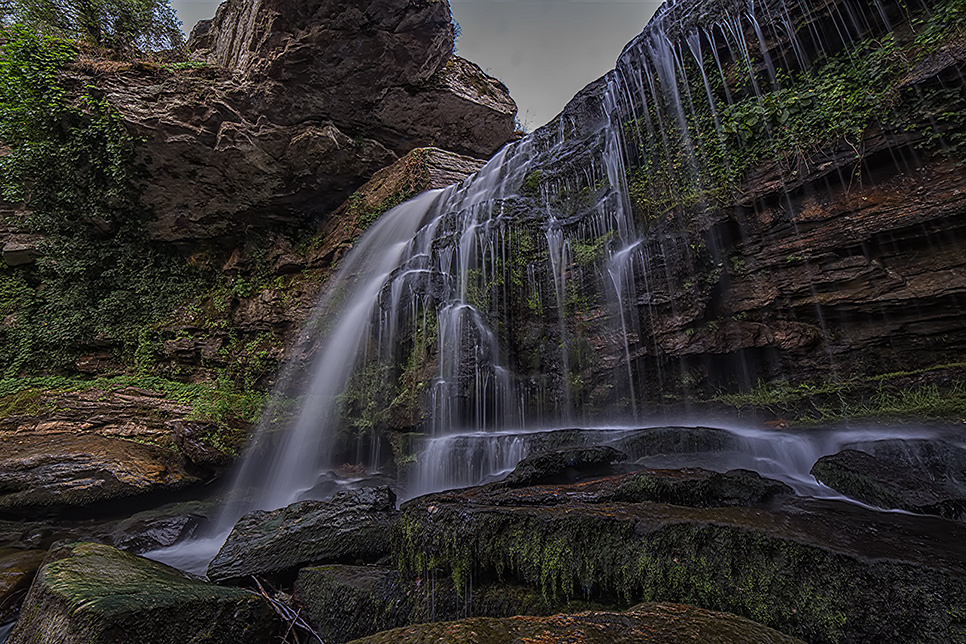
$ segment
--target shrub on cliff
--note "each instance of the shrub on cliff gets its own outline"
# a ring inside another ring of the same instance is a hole
[[[24,297],[20,287],[16,307],[0,300],[0,309],[8,316],[0,330],[0,370],[11,376],[25,367],[34,371],[66,366],[84,346],[121,347],[127,355],[135,351],[139,330],[170,310],[189,293],[194,276],[184,260],[170,250],[150,242],[143,224],[147,214],[140,206],[136,182],[140,173],[136,160],[136,141],[129,135],[111,105],[89,87],[79,93],[66,91],[61,79],[62,70],[76,56],[72,44],[16,26],[0,31],[0,141],[10,149],[0,160],[0,185],[5,199],[25,205],[25,217],[15,222],[22,229],[45,236],[37,269],[13,277],[8,270],[0,271],[0,288],[15,277],[34,289],[32,297]]]

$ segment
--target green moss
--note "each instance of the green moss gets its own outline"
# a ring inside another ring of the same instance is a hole
[[[475,508],[470,512],[444,505],[408,509],[400,525],[396,551],[403,570],[451,569],[455,579],[480,583],[492,578],[515,579],[542,590],[546,598],[621,598],[625,601],[672,601],[735,613],[814,643],[860,641],[877,633],[899,633],[910,642],[945,641],[963,634],[962,625],[950,620],[933,620],[941,606],[962,606],[966,600],[962,583],[912,566],[882,562],[872,564],[757,530],[701,521],[699,511],[681,511],[680,521],[645,519],[637,524],[633,507],[619,504],[589,510],[573,508],[561,513],[559,508],[490,510]]]
[[[852,378],[848,380],[792,383],[787,381],[761,382],[747,393],[716,394],[714,400],[739,410],[754,409],[764,410],[775,416],[794,420],[801,423],[832,423],[847,420],[874,420],[886,422],[920,422],[924,420],[959,422],[966,420],[966,387],[957,377],[963,365],[949,364],[915,371],[899,372]],[[930,376],[939,376],[948,372],[952,378],[935,378],[938,382],[930,382]]]
[[[532,197],[539,196],[541,187],[544,179],[542,171],[538,169],[530,172],[524,177],[521,187],[524,194]]]
[[[258,422],[267,394],[256,392],[237,392],[224,380],[208,383],[182,383],[149,376],[118,376],[87,379],[52,376],[52,377],[18,378],[0,380],[0,418],[12,415],[36,415],[46,413],[56,408],[56,393],[62,392],[102,391],[115,392],[131,387],[155,391],[170,400],[192,407],[189,419],[211,421],[219,425],[219,431],[205,438],[232,453],[237,449],[242,428],[237,425]]]

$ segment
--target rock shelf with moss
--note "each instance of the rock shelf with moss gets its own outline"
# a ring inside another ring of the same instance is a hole
[[[458,584],[503,579],[517,580],[541,590],[547,598],[582,598],[615,601],[673,601],[733,612],[813,643],[886,641],[893,637],[908,642],[943,642],[966,638],[966,558],[959,544],[966,535],[961,526],[948,521],[878,514],[840,503],[797,500],[772,509],[763,506],[694,508],[651,502],[616,502],[601,482],[564,486],[546,486],[501,492],[485,487],[421,497],[405,506],[397,537],[397,555],[402,568],[416,573],[437,569],[451,571]],[[592,484],[599,488],[590,494],[581,491]]]

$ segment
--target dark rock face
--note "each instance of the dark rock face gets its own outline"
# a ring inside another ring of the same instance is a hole
[[[610,473],[614,463],[626,460],[627,455],[609,446],[564,449],[531,455],[522,460],[508,476],[495,486],[515,488],[547,483],[574,482],[581,478]]]
[[[878,507],[899,509],[922,514],[932,514],[960,521],[966,520],[966,492],[962,484],[966,461],[966,451],[944,443],[920,441],[880,441],[867,445],[872,453],[850,448],[822,458],[813,467],[811,472],[819,481],[848,496]]]
[[[704,610],[689,606],[666,604],[643,604],[625,612],[594,612],[538,618],[528,617],[515,617],[507,619],[479,618],[398,629],[358,640],[356,644],[413,644],[430,641],[443,643],[478,644],[579,641],[589,644],[682,644],[695,641],[725,644],[795,644],[801,641],[742,618],[725,613]]]
[[[571,485],[496,490],[489,486],[421,497],[405,505],[396,553],[405,568],[413,572],[436,568],[451,572],[459,585],[472,577],[473,586],[509,579],[541,590],[548,597],[565,599],[580,596],[597,601],[674,601],[743,615],[809,642],[864,642],[894,639],[911,642],[944,642],[966,636],[966,626],[958,615],[966,604],[966,557],[958,543],[966,535],[960,525],[942,519],[878,514],[848,504],[786,499],[781,509],[768,509],[756,504],[783,492],[779,485],[764,494],[743,495],[751,507],[720,507],[737,500],[736,494],[692,494],[668,484],[678,478],[692,479],[691,492],[702,488],[693,482],[714,480],[708,473],[658,473],[655,481],[619,477]],[[654,497],[709,507],[699,508],[646,501]]]
[[[210,24],[202,27],[203,33],[192,42],[195,48],[209,48],[211,59],[222,67],[238,71],[255,86],[253,99],[271,122],[291,125],[319,115],[332,120],[340,129],[360,133],[378,140],[397,153],[428,144],[487,158],[511,137],[515,107],[503,85],[486,75],[476,66],[452,55],[454,34],[448,2],[435,0],[347,3],[341,0],[274,0],[270,2],[230,1],[223,4]]]
[[[52,644],[119,644],[138,641],[147,644],[169,644],[173,642],[205,642],[230,644],[261,644],[271,637],[275,628],[274,615],[268,603],[257,595],[240,589],[220,587],[187,577],[175,569],[102,545],[90,543],[74,543],[59,547],[51,552],[32,585],[19,620],[8,641],[14,644],[41,642]]]
[[[34,577],[44,560],[47,551],[31,549],[0,548],[0,623],[5,623],[16,617],[23,599]]]
[[[209,68],[170,71],[149,66],[75,64],[67,81],[79,91],[93,85],[119,112],[130,132],[145,140],[141,148],[145,172],[141,203],[156,216],[149,226],[152,238],[186,247],[243,240],[246,230],[268,231],[286,224],[320,221],[372,175],[415,148],[433,145],[486,159],[510,138],[517,109],[504,86],[469,62],[452,55],[453,30],[447,1],[350,3],[343,0],[287,0],[276,2],[233,0],[221,6],[214,21],[202,27],[192,44],[213,66]]]
[[[222,548],[208,567],[207,576],[213,581],[221,583],[243,582],[253,575],[281,578],[293,577],[299,568],[322,563],[341,563],[376,562],[390,553],[390,528],[397,517],[394,494],[387,486],[339,493],[329,501],[303,501],[272,512],[253,511],[238,522]]]

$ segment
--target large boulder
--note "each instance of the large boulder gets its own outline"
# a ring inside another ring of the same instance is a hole
[[[49,555],[30,589],[18,622],[9,639],[10,644],[42,642],[46,644],[119,644],[138,642],[142,644],[169,644],[173,642],[193,642],[211,644],[261,644],[270,640],[275,627],[274,614],[268,602],[257,595],[241,589],[220,587],[189,577],[170,567],[102,545],[90,543],[73,543],[58,547]]]
[[[200,481],[186,470],[185,461],[173,451],[124,439],[97,435],[32,433],[0,436],[0,513],[23,515],[40,511],[55,512],[68,507],[79,507],[154,493],[175,491]]]
[[[358,640],[355,644],[415,644],[425,642],[435,642],[443,644],[523,644],[533,642],[566,642],[577,641],[588,644],[684,644],[694,642],[712,642],[722,644],[800,644],[801,640],[783,634],[746,619],[725,613],[710,611],[688,606],[668,604],[643,604],[625,612],[591,612],[568,615],[564,614],[547,617],[476,618],[455,622],[436,623],[397,629]]]
[[[562,602],[577,597],[616,604],[622,601],[672,601],[738,614],[812,643],[888,641],[923,642],[955,641],[966,636],[966,626],[961,617],[966,607],[966,554],[961,547],[966,528],[944,519],[877,513],[845,503],[785,498],[783,508],[770,504],[733,507],[689,507],[642,500],[655,491],[626,480],[607,485],[605,479],[571,485],[498,490],[488,486],[424,496],[405,504],[396,542],[396,555],[405,571],[437,570],[451,573],[458,585],[472,581],[474,586],[502,580],[516,580]],[[698,495],[696,505],[719,504],[705,495]],[[678,493],[675,503],[688,502],[687,495]],[[624,500],[614,493],[626,484]]]
[[[196,58],[205,58],[211,66],[185,69],[77,59],[64,80],[75,94],[93,87],[115,107],[128,130],[145,142],[139,148],[144,171],[140,201],[154,216],[148,225],[152,238],[192,248],[209,241],[241,242],[249,229],[267,230],[321,220],[377,171],[417,147],[435,146],[486,159],[512,136],[516,107],[504,86],[471,63],[452,55],[453,30],[448,2],[433,0],[353,3],[342,0],[231,0],[220,7],[214,20],[201,22],[192,41]]]
[[[816,462],[811,471],[816,479],[845,495],[871,505],[923,514],[932,514],[960,521],[966,520],[966,489],[963,484],[966,467],[966,450],[940,442],[914,441],[878,441],[822,457]]]
[[[208,578],[218,583],[234,583],[246,581],[254,575],[276,579],[293,578],[298,569],[314,564],[372,562],[386,558],[390,551],[391,526],[397,517],[394,494],[387,486],[338,493],[329,501],[302,501],[272,512],[257,511],[247,514],[236,524],[224,545],[210,564],[207,571]]]

